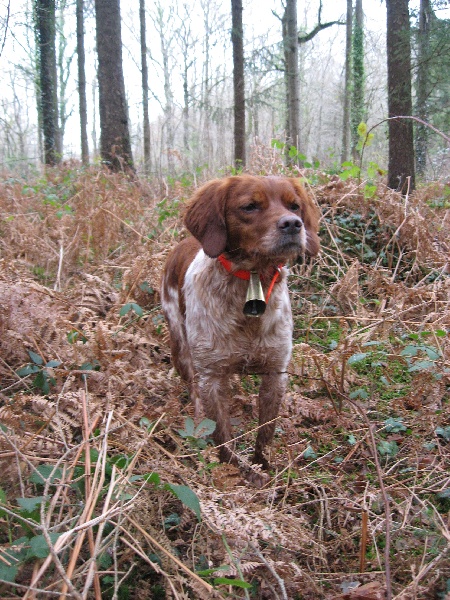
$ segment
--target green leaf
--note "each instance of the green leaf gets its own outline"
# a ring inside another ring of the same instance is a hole
[[[289,157],[291,158],[295,158],[297,156],[298,152],[296,147],[295,146],[291,146],[289,150]]]
[[[221,566],[213,568],[203,570],[195,571],[197,572],[195,573],[201,577],[207,577],[213,574],[218,571],[229,571],[231,566],[227,565],[221,565]]]
[[[409,366],[408,372],[425,371],[435,366],[435,363],[431,361],[427,360],[421,360],[423,361],[418,361],[414,363],[410,368]]]
[[[28,350],[28,353],[32,361],[37,365],[43,365],[43,361],[42,357],[38,354],[30,350]]]
[[[34,364],[29,364],[24,367],[17,370],[16,372],[19,377],[24,377],[30,374],[38,373],[40,371],[40,367]]]
[[[195,437],[200,438],[209,436],[216,430],[216,425],[215,421],[205,418],[198,425],[195,429],[194,434]]]
[[[50,551],[49,547],[46,540],[42,534],[33,537],[29,541],[30,546],[27,554],[27,558],[45,558],[49,555]],[[61,534],[59,533],[50,533],[49,536],[53,545]]]
[[[381,456],[391,456],[391,457],[395,456],[398,452],[399,451],[397,443],[394,441],[390,442],[385,440],[382,440],[377,447],[377,448]]]
[[[131,303],[127,303],[120,309],[119,314],[121,316],[125,316],[131,309]]]
[[[152,485],[158,486],[160,483],[160,477],[158,473],[153,472],[143,475],[143,479],[149,483],[154,484]]]
[[[7,501],[7,499],[5,491],[1,488],[0,489],[0,506],[2,505],[6,505]],[[6,513],[0,507],[0,518],[4,516]]]
[[[418,346],[412,345],[407,345],[400,353],[401,356],[407,356],[412,357],[417,356],[418,352]]]
[[[427,355],[430,360],[438,360],[441,356],[440,352],[436,351],[436,349],[429,346],[424,346],[423,348]]]
[[[361,388],[357,388],[359,389],[352,391],[349,395],[350,398],[353,399],[360,398],[363,400],[368,398],[368,393],[365,389]]]
[[[150,294],[154,293],[154,289],[146,280],[139,285],[139,287],[142,291]]]
[[[147,429],[147,431],[152,432],[157,422],[151,421],[146,417],[142,417],[139,421],[139,426],[143,428]]]
[[[171,527],[174,527],[179,525],[181,521],[181,518],[179,514],[175,513],[170,513],[172,514],[168,515],[164,521],[164,525],[165,529],[167,529]]]
[[[42,504],[42,502],[46,501],[46,497],[42,496],[35,496],[37,497],[25,498],[20,497],[16,499],[18,505],[26,512],[31,513]]]
[[[348,365],[352,365],[362,361],[367,357],[369,353],[356,353],[349,357],[348,362],[347,360]]]
[[[33,382],[34,386],[39,388],[43,393],[44,394],[48,394],[50,391],[50,385],[51,381],[48,377],[46,372],[42,370],[40,370]]]
[[[116,465],[118,468],[122,470],[128,467],[133,457],[133,455],[128,456],[126,455],[119,455],[112,457],[110,460],[111,463]]]
[[[130,312],[131,311],[135,312],[137,316],[142,317],[144,313],[143,309],[137,304],[132,302],[126,304],[120,309],[119,314],[120,316],[124,316]]]
[[[303,453],[302,456],[305,459],[313,459],[317,458],[317,455],[311,446],[308,446]]]
[[[358,125],[357,129],[358,135],[361,136],[366,136],[367,134],[367,125],[363,122],[362,122]]]
[[[30,478],[30,482],[37,484],[44,484],[49,478],[51,483],[55,480],[61,480],[62,476],[62,471],[59,467],[55,469],[52,465],[43,464],[36,467],[35,471],[31,474]]]
[[[450,426],[444,427],[446,428],[438,426],[435,430],[436,435],[445,439],[446,442],[450,441]]]
[[[194,437],[195,425],[195,424],[192,418],[186,416],[185,421],[185,429],[183,430],[178,430],[178,432],[183,438],[190,437]]]
[[[271,147],[273,147],[281,150],[284,149],[285,145],[284,143],[279,140],[273,139],[271,141]]]
[[[97,559],[97,564],[100,568],[102,570],[107,570],[112,566],[113,562],[113,558],[107,550],[111,550],[111,547],[105,551],[101,553]]]
[[[355,445],[357,441],[354,435],[353,434],[349,434],[347,437],[347,441],[351,446]]]
[[[193,511],[196,515],[199,521],[201,521],[201,512],[199,500],[197,496],[188,486],[172,484],[166,484],[166,488],[172,492],[182,503]]]
[[[52,360],[47,363],[46,363],[45,367],[52,368],[53,368],[60,366],[62,364],[61,361],[56,360]]]
[[[377,191],[377,186],[375,185],[366,184],[364,190],[364,196],[366,199],[370,199],[374,197]]]
[[[450,488],[448,488],[444,490],[438,493],[437,492],[437,497],[440,498],[450,498]]]
[[[213,581],[214,585],[229,585],[245,589],[248,589],[252,587],[251,584],[239,579],[216,578],[215,578],[214,579]]]
[[[67,337],[69,344],[73,344],[79,340],[84,344],[88,341],[86,337],[83,335],[77,330],[72,330],[67,333]]]
[[[12,564],[14,565],[9,566],[0,560],[0,579],[1,579],[7,582],[14,582],[18,572],[19,567],[18,563]],[[7,556],[0,554],[3,558],[9,562]]]
[[[390,433],[396,433],[407,430],[407,427],[403,425],[402,420],[402,418],[388,418],[385,422],[385,430]]]

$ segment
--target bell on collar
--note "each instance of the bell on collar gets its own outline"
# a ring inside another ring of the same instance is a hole
[[[266,304],[261,284],[260,278],[257,272],[251,271],[247,292],[246,299],[243,310],[244,314],[251,317],[258,317],[265,313]]]

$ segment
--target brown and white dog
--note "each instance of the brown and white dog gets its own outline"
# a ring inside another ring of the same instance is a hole
[[[299,182],[290,178],[243,175],[210,181],[196,192],[185,214],[185,225],[193,236],[182,241],[169,255],[164,271],[161,294],[162,307],[168,324],[173,364],[188,385],[190,397],[195,405],[196,417],[203,413],[216,422],[215,443],[220,446],[220,460],[237,463],[230,441],[232,436],[229,414],[229,379],[232,374],[250,372],[262,374],[259,395],[259,427],[253,462],[269,467],[263,453],[264,447],[272,441],[276,420],[287,383],[287,367],[291,356],[293,323],[284,264],[302,254],[314,256],[319,252],[318,219],[316,209]],[[266,297],[250,303],[244,315],[250,277],[253,283],[261,284]]]

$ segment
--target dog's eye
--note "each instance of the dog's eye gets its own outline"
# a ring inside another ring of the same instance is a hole
[[[257,203],[253,202],[252,202],[248,204],[241,207],[241,208],[244,212],[249,213],[256,211],[258,208],[258,207]]]
[[[294,212],[298,211],[300,209],[300,205],[299,204],[294,202],[290,206],[290,210]]]

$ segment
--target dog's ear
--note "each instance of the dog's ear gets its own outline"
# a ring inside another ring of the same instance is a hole
[[[319,220],[319,210],[308,195],[304,187],[300,181],[296,179],[290,179],[291,182],[297,194],[301,200],[301,215],[307,235],[306,244],[306,253],[310,256],[315,256],[319,253],[320,247],[320,241],[318,236]]]
[[[187,209],[184,220],[187,228],[192,234],[201,244],[205,253],[210,257],[215,258],[221,254],[225,250],[227,242],[227,233],[225,219],[225,206],[228,188],[228,181],[216,179],[209,182],[197,190],[192,199]]]

